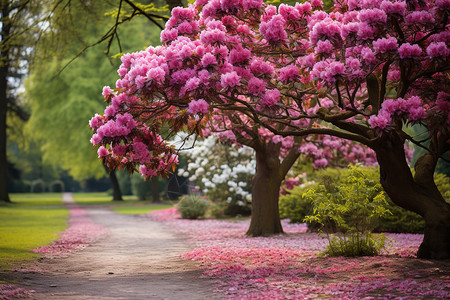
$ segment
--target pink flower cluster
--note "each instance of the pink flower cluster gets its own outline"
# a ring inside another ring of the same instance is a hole
[[[420,57],[420,56],[422,53],[422,49],[416,44],[410,45],[412,44],[407,43],[403,43],[398,49],[399,55],[401,59],[410,58]]]
[[[162,45],[134,53],[124,55],[118,73],[120,77],[114,89],[105,86],[103,94],[109,105],[102,116],[95,116],[90,123],[95,132],[90,142],[99,147],[98,155],[112,167],[123,166],[142,170],[147,174],[167,174],[169,170],[158,171],[159,161],[175,152],[171,147],[157,137],[158,131],[167,124],[175,131],[185,128],[193,132],[197,125],[210,119],[207,115],[214,113],[211,107],[223,107],[236,104],[242,109],[254,110],[278,120],[285,116],[293,127],[306,125],[319,108],[309,105],[311,97],[333,99],[328,107],[332,112],[353,111],[358,115],[368,116],[374,108],[367,105],[366,77],[373,73],[388,89],[384,95],[391,95],[402,81],[425,70],[434,72],[439,64],[446,65],[449,55],[449,33],[442,24],[448,5],[447,0],[427,1],[422,4],[387,0],[349,0],[346,4],[336,3],[332,12],[324,12],[321,1],[312,1],[292,6],[283,4],[278,7],[264,4],[261,0],[199,0],[186,8],[176,8],[161,35]],[[424,108],[412,105],[406,112],[398,108],[395,113],[383,107],[376,116],[370,117],[369,124],[374,128],[385,129],[391,125],[394,117],[412,121],[425,119]],[[322,167],[329,165],[330,157],[322,156],[316,159],[315,166]],[[423,89],[429,82],[421,82],[422,78],[407,86]],[[120,122],[117,116],[127,114],[133,115],[129,122]],[[433,107],[434,103],[424,96],[419,105]],[[367,126],[364,117],[345,120]],[[414,64],[407,68],[400,66],[412,60]],[[237,136],[230,131],[224,130],[232,138]],[[404,95],[420,95],[420,91]],[[184,116],[187,105],[189,114]],[[433,76],[430,81],[437,81]]]
[[[397,50],[398,48],[398,43],[396,38],[394,37],[391,37],[387,38],[381,38],[377,40],[373,41],[373,48],[376,54],[377,53],[386,53],[390,51]]]
[[[446,44],[447,43],[441,42],[433,42],[427,47],[426,52],[430,59],[439,58],[443,58],[443,59],[447,58],[450,54],[450,50]]]
[[[269,43],[274,43],[287,38],[287,34],[284,28],[286,22],[282,15],[275,15],[267,22],[261,22],[260,27],[260,32]]]
[[[338,75],[343,75],[345,70],[345,65],[341,62],[335,61],[331,59],[327,59],[327,60],[320,61],[315,64],[311,72],[311,76],[319,78],[327,82],[335,82]]]
[[[200,113],[204,114],[208,113],[209,104],[203,99],[198,99],[200,100],[192,100],[189,104],[189,108],[187,112],[191,113],[192,114],[196,114]]]
[[[313,160],[313,166],[315,169],[326,168],[331,163],[338,163],[341,159],[347,163],[364,163],[364,165],[372,166],[377,164],[376,156],[374,151],[359,144],[343,139],[332,136],[324,135],[314,140],[302,144],[298,149],[299,152],[305,155]]]
[[[380,4],[380,8],[386,12],[386,14],[395,14],[399,15],[404,16],[406,9],[406,2],[400,1],[393,2],[386,0],[385,0]]]
[[[413,122],[421,120],[425,118],[426,114],[425,110],[422,105],[422,101],[418,96],[413,96],[407,99],[399,98],[396,100],[392,99],[388,99],[384,101],[378,115],[374,115],[370,117],[368,121],[372,128],[377,128],[384,129],[390,126],[394,117],[401,117]]]

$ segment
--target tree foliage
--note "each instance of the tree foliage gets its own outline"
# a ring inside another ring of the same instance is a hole
[[[72,6],[72,15],[67,16],[67,10],[61,11],[61,16],[54,16],[55,20],[61,20],[49,35],[43,36],[44,40],[54,38],[53,44],[61,42],[50,35],[78,37],[83,38],[78,42],[71,41],[69,48],[64,50],[62,56],[51,59],[45,59],[45,52],[51,51],[46,44],[36,50],[43,60],[36,61],[26,84],[26,93],[28,102],[31,106],[32,115],[27,125],[28,134],[40,143],[45,159],[68,170],[73,177],[79,179],[85,179],[93,176],[102,178],[106,174],[103,166],[99,162],[88,141],[89,129],[86,122],[93,113],[103,109],[102,100],[99,96],[98,87],[106,80],[113,83],[115,76],[114,71],[117,67],[117,59],[108,60],[104,53],[104,48],[100,46],[88,49],[76,60],[70,63],[64,71],[60,72],[62,67],[66,65],[76,54],[80,49],[96,40],[100,34],[115,21],[109,16],[103,16],[104,12],[112,8],[96,2],[87,7],[87,3],[79,7]],[[158,29],[153,26],[144,28],[145,20],[137,20],[118,29],[129,38],[121,43],[123,51],[140,49],[146,44],[157,43]],[[61,22],[68,19],[76,19],[74,23]],[[113,46],[110,51],[119,51],[119,47]],[[96,22],[85,22],[94,18]],[[128,34],[135,31],[138,34]]]

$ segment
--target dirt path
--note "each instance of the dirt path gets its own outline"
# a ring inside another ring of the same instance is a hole
[[[37,291],[33,294],[32,299],[181,299],[185,300],[198,299],[220,299],[219,295],[213,293],[215,282],[205,278],[200,278],[202,273],[189,261],[183,260],[179,257],[179,253],[188,252],[191,248],[183,237],[171,231],[162,224],[145,218],[127,215],[120,215],[106,209],[84,207],[96,223],[105,227],[109,230],[109,235],[103,239],[78,252],[72,254],[65,258],[43,259],[33,267],[44,272],[15,272],[5,275],[11,279],[16,279],[19,286]]]

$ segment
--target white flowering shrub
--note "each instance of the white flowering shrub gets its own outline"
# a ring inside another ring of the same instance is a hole
[[[208,138],[196,140],[193,147],[186,150],[180,151],[180,155],[185,157],[188,162],[187,168],[178,170],[178,176],[188,177],[190,181],[194,182],[200,187],[200,191],[210,200],[223,208],[223,214],[233,216],[239,214],[243,215],[250,214],[251,208],[251,185],[252,179],[255,173],[256,163],[253,149],[243,146],[244,147],[231,146],[220,142],[213,136],[206,137]],[[192,143],[192,137],[191,140],[187,144]]]

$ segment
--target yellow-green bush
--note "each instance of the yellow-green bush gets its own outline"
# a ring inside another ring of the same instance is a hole
[[[206,214],[208,204],[205,198],[193,195],[184,196],[180,197],[180,200],[177,205],[177,209],[180,213],[183,219],[196,219],[202,217]]]
[[[385,238],[381,235],[373,235],[372,231],[375,227],[379,218],[390,213],[388,209],[384,194],[380,184],[370,178],[365,169],[359,166],[350,166],[346,177],[342,178],[339,184],[332,181],[326,181],[322,183],[316,188],[311,188],[302,196],[313,204],[313,209],[312,213],[306,216],[305,220],[311,222],[315,222],[322,225],[321,232],[325,233],[329,241],[328,248],[323,254],[334,256],[357,256],[376,255],[384,246]],[[339,234],[332,234],[337,231]]]

